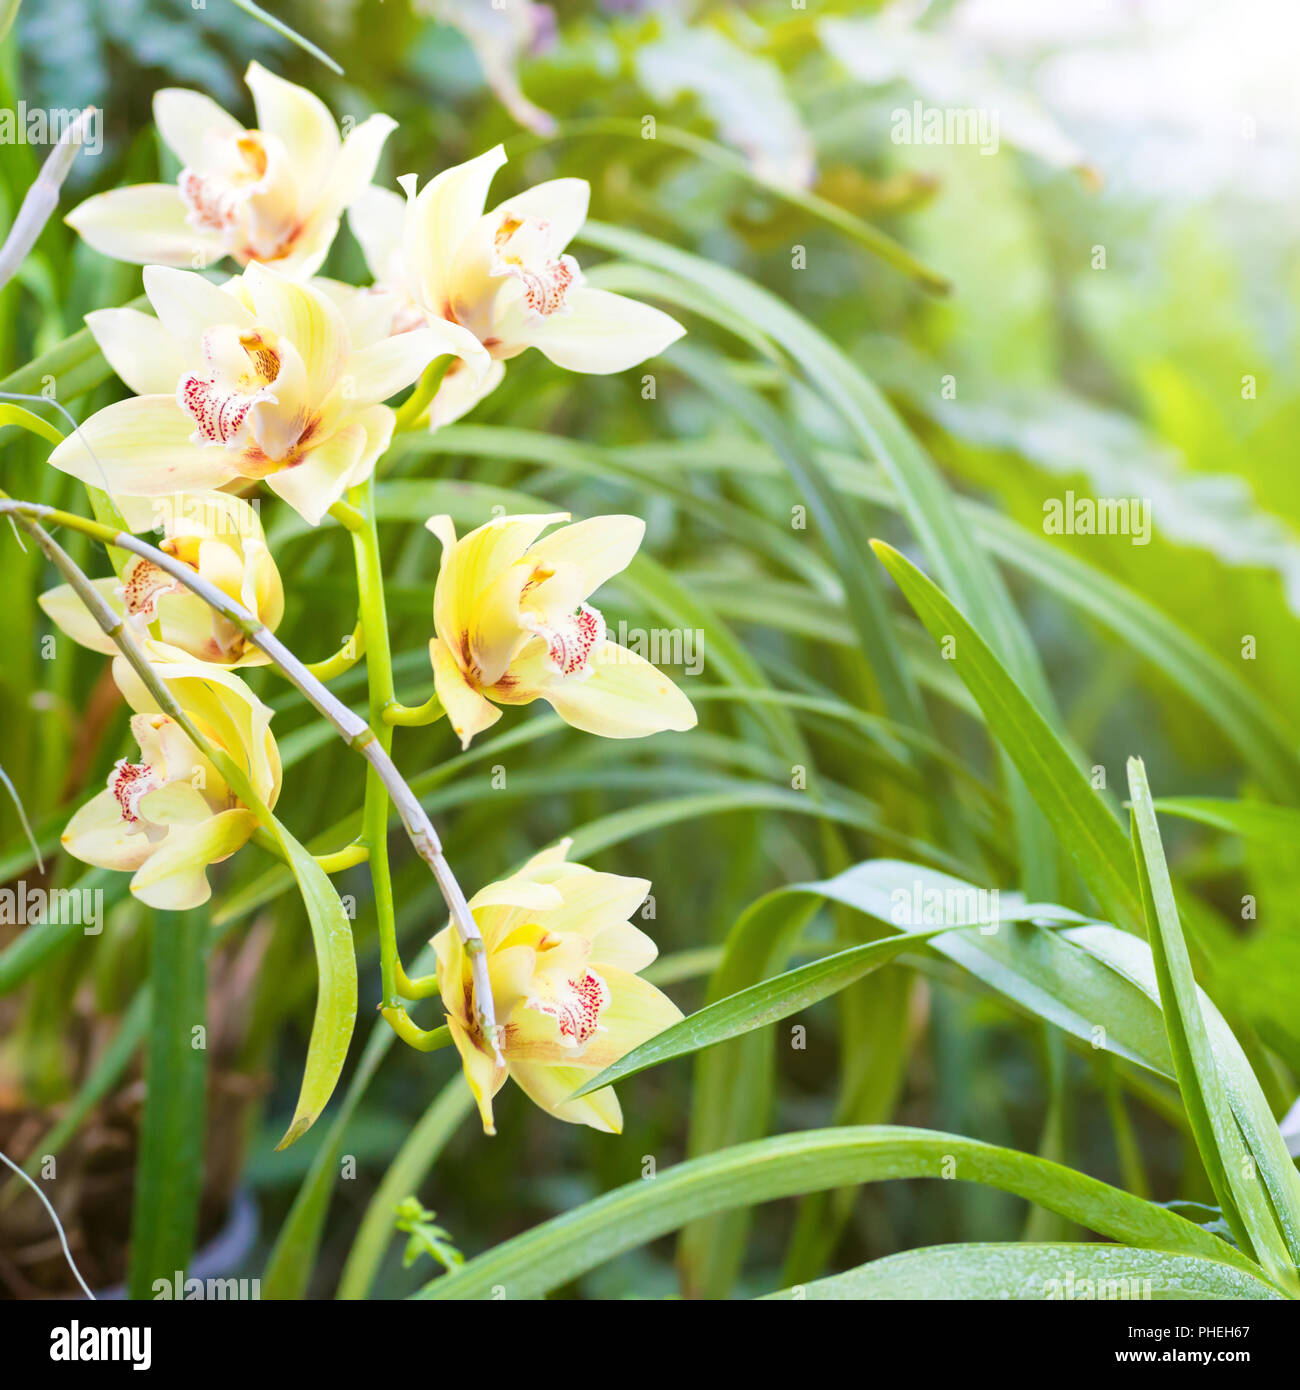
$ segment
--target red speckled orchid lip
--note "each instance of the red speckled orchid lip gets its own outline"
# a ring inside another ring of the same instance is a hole
[[[566,295],[570,287],[580,280],[580,272],[576,260],[570,255],[550,256],[551,235],[549,223],[542,219],[519,215],[507,210],[502,215],[493,239],[494,258],[491,273],[494,277],[507,276],[518,279],[524,288],[524,297],[530,311],[543,317],[567,311]]]
[[[576,1048],[584,1045],[600,1030],[599,1017],[612,1000],[609,987],[599,975],[588,969],[573,979],[566,981],[563,987],[552,995],[530,997],[527,1007],[556,1019],[561,1041]]]
[[[208,375],[186,374],[178,383],[176,400],[197,425],[192,438],[196,444],[217,444],[233,449],[246,441],[245,423],[253,406],[259,403],[278,404],[278,399],[271,387],[280,374],[281,358],[269,336],[261,331],[239,334],[225,326],[204,333],[203,354],[211,370]],[[236,337],[239,352],[233,352],[228,338]]]
[[[156,769],[145,763],[134,764],[122,759],[117,762],[109,776],[107,785],[120,806],[122,818],[133,825],[140,821],[139,803],[146,794],[161,787],[165,781]]]
[[[157,602],[165,594],[183,592],[184,586],[155,563],[141,557],[132,557],[122,573],[122,585],[124,606],[129,614],[151,624],[158,617]]]
[[[378,189],[358,200],[367,259],[375,278],[409,297],[449,331],[451,350],[472,368],[481,384],[492,361],[503,364],[533,346],[565,370],[596,374],[620,372],[659,353],[682,335],[683,327],[664,312],[627,297],[585,284],[578,262],[565,250],[586,221],[591,188],[583,178],[556,178],[527,189],[488,211],[487,195],[494,176],[507,160],[501,145],[443,172],[420,188],[413,173],[398,178],[407,199],[401,230],[389,227],[395,208],[390,194]]]
[[[575,614],[565,616],[548,624],[540,622],[526,614],[522,615],[525,626],[544,638],[548,645],[548,656],[555,670],[564,677],[581,676],[589,671],[589,658],[605,639],[606,625],[600,611],[584,603]]]

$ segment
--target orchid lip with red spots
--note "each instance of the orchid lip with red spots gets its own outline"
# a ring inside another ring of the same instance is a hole
[[[660,670],[608,638],[604,616],[585,599],[631,560],[645,530],[641,520],[626,516],[599,517],[559,528],[539,541],[540,532],[565,515],[500,517],[458,540],[449,518],[432,518],[428,525],[442,540],[443,552],[434,598],[435,637],[430,646],[436,692],[463,747],[500,717],[499,707],[545,699],[572,726],[612,738],[638,737],[668,729],[693,728],[697,717],[687,697]]]
[[[561,1120],[615,1133],[622,1128],[621,1108],[610,1087],[570,1101],[574,1089],[682,1016],[665,994],[639,976],[658,954],[652,940],[629,920],[645,899],[649,886],[646,880],[596,872],[567,861],[568,840],[531,859],[519,872],[476,893],[469,905],[482,934],[496,1009],[504,1067],[495,1062],[478,1026],[470,962],[457,935],[448,926],[434,938],[439,988],[448,1023],[486,1133],[495,1133],[492,1098],[509,1077],[537,1104]]]

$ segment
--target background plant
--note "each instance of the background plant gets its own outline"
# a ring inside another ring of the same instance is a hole
[[[246,59],[256,56],[359,119],[379,108],[402,119],[384,173],[456,162],[502,138],[528,181],[574,171],[592,179],[597,218],[579,252],[600,283],[662,304],[690,335],[644,374],[576,383],[531,354],[466,421],[396,448],[376,487],[399,695],[425,697],[431,554],[422,519],[442,510],[467,529],[493,507],[644,515],[648,541],[608,605],[634,629],[703,634],[704,673],[686,682],[702,725],[609,754],[535,709],[459,754],[445,725],[397,731],[397,750],[466,883],[479,885],[576,826],[575,858],[654,881],[660,983],[689,1013],[805,961],[885,937],[887,892],[939,871],[1110,924],[916,940],[879,969],[823,977],[799,1013],[623,1083],[629,1125],[619,1140],[573,1132],[505,1095],[491,1146],[477,1135],[450,1056],[412,1057],[363,1026],[335,1105],[295,1148],[272,1154],[292,1112],[317,981],[302,910],[286,870],[250,853],[227,873],[202,928],[159,931],[114,875],[94,879],[117,904],[103,935],[16,935],[0,958],[10,1128],[0,1147],[48,1153],[120,1124],[137,1065],[168,1066],[151,977],[184,978],[214,1040],[169,1086],[121,1179],[167,1193],[135,1247],[168,1275],[194,1239],[195,1172],[209,1172],[209,1231],[236,1181],[255,1189],[264,1217],[264,1294],[409,1292],[429,1270],[403,1271],[392,1211],[417,1192],[471,1263],[446,1279],[519,1279],[540,1262],[573,1294],[765,1293],[919,1247],[972,1243],[961,1264],[970,1293],[1044,1275],[984,1247],[1024,1238],[1056,1245],[1087,1230],[1162,1252],[1169,1287],[1207,1276],[1198,1256],[1255,1278],[1214,1234],[1224,1230],[1285,1286],[1289,1187],[1264,1117],[1280,1118],[1295,1095],[1294,808],[1299,773],[1295,719],[1294,253],[1278,229],[1292,189],[1231,178],[1185,130],[1194,187],[1151,181],[1162,162],[1149,128],[1073,113],[1068,141],[1005,128],[1000,153],[890,142],[890,112],[917,99],[945,105],[943,52],[961,41],[960,7],[932,6],[921,47],[867,78],[852,65],[862,5],[568,8],[550,50],[520,59],[520,90],[558,124],[523,131],[493,97],[467,35],[391,4],[285,15],[346,62],[342,78],[232,8],[210,4],[198,36],[189,7],[101,7],[70,44],[45,42],[61,7],[30,7],[3,47],[7,102],[105,105],[107,153],[74,169],[75,196],[153,176],[160,155],[146,109],[154,86],[194,82],[234,105]],[[67,812],[125,750],[125,720],[97,657],[64,643],[45,661],[36,595],[52,582],[38,550],[7,545],[1,762],[21,793],[57,884],[81,873],[54,849]],[[84,311],[137,295],[136,272],[94,256],[54,224],[0,300],[6,391],[38,391],[47,372],[78,419],[121,391],[78,327]],[[1133,966],[1127,936],[1171,945],[1171,897],[1198,977],[1246,1061],[1232,1071],[1274,1164],[1266,1211],[1225,1185],[1223,1107],[1205,1088],[1203,1029],[1229,1043],[1173,965]],[[310,849],[333,849],[354,831],[328,814],[337,787],[359,788],[361,768],[297,694],[262,680],[288,770],[279,814]],[[324,657],[357,620],[344,533],[309,530],[281,507],[267,529],[281,568],[313,595],[279,630],[291,651]],[[1053,1214],[1022,1204],[1040,1167],[960,1149],[985,1183],[859,1185],[869,1176],[916,1176],[941,1151],[915,1135],[859,1128],[894,1121],[1037,1155],[1186,1212],[1199,1235],[1145,1204],[1098,1232],[1095,1188],[1061,1178]],[[1044,534],[1043,502],[1066,492],[1151,499],[1153,541]],[[1164,809],[1171,893],[1155,892],[1151,833],[1130,837],[1118,813],[1130,753],[1141,753]],[[5,429],[4,490],[85,512],[78,485],[44,467],[49,446]],[[428,872],[394,840],[399,936],[410,957],[444,920]],[[876,917],[822,895],[763,897],[874,860]],[[725,1187],[744,1162],[753,1213],[724,1213],[669,1167],[688,1155]],[[361,998],[377,994],[376,922],[362,870],[339,883],[356,897]],[[581,1204],[639,1178],[649,1157],[662,1178],[636,1191],[653,1215]],[[2,162],[8,210],[31,184],[40,152],[13,145]],[[927,1288],[923,1257],[902,1257],[857,1287]],[[34,877],[31,850],[5,807],[4,878]],[[887,555],[907,604],[867,548],[870,535],[894,540],[942,592]],[[222,1107],[253,1086],[246,1143],[228,1144]],[[705,86],[692,56],[721,50],[744,77]],[[1083,46],[1100,71],[1136,45],[1121,32]],[[812,1152],[822,1180],[804,1193],[776,1175]],[[1033,74],[984,58],[990,77],[1023,94]],[[359,252],[341,236],[330,268],[363,279]],[[1074,167],[1087,162],[1109,175],[1104,196]],[[916,622],[959,643],[947,661]],[[332,687],[361,706],[359,670]],[[777,1007],[749,998],[732,1027]],[[715,1157],[748,1140],[765,1156]],[[603,1219],[630,1235],[602,1245]]]

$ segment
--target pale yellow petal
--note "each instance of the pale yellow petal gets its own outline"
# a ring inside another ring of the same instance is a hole
[[[219,447],[203,448],[190,442],[195,423],[177,404],[173,396],[152,395],[134,397],[103,408],[62,441],[51,454],[49,463],[91,486],[133,497],[161,497],[181,491],[214,489],[238,475],[236,456]]]
[[[535,1104],[557,1118],[570,1123],[583,1124],[602,1132],[619,1134],[622,1130],[622,1111],[612,1087],[607,1087],[572,1102],[565,1098],[591,1077],[590,1070],[572,1066],[555,1066],[532,1062],[510,1060],[509,1065],[510,1075]]]
[[[440,173],[416,195],[413,174],[399,180],[408,195],[408,207],[403,236],[404,255],[416,289],[425,307],[441,317],[449,317],[450,298],[455,294],[450,273],[456,254],[483,214],[488,189],[496,171],[507,161],[503,147],[498,145],[478,157]]]
[[[437,695],[447,713],[448,719],[463,748],[467,749],[474,736],[494,724],[501,716],[501,710],[488,701],[468,684],[459,666],[443,642],[437,637],[430,640],[430,652]]]
[[[507,210],[517,215],[539,219],[547,224],[549,232],[548,253],[553,256],[561,254],[586,220],[590,198],[590,185],[585,179],[566,177],[544,182],[503,201],[490,215],[494,219]]]
[[[254,263],[246,269],[243,279],[251,296],[257,321],[287,339],[297,350],[304,363],[312,399],[323,400],[335,386],[350,349],[345,321],[337,306],[327,297],[305,285],[295,283],[267,267]]]
[[[426,327],[391,336],[353,353],[349,358],[344,369],[342,383],[349,399],[361,403],[382,402],[414,383],[431,361],[444,351],[436,335]]]
[[[325,185],[317,194],[317,208],[326,215],[336,218],[356,201],[371,184],[386,140],[398,123],[385,114],[377,113],[355,126],[343,141],[340,149],[328,171]]]
[[[350,483],[352,473],[362,458],[367,441],[365,431],[359,424],[350,424],[336,431],[318,445],[306,451],[299,461],[268,475],[265,480],[268,487],[287,502],[312,525],[317,525],[332,505],[339,500]]]
[[[505,375],[505,362],[493,361],[480,381],[471,368],[461,363],[455,363],[445,376],[430,408],[429,423],[432,430],[452,423],[461,418],[501,384]]]
[[[153,116],[159,134],[183,165],[200,169],[207,161],[207,153],[212,144],[221,137],[236,138],[244,132],[240,123],[206,94],[183,88],[164,88],[155,92],[153,99]]]
[[[202,348],[205,333],[214,326],[230,325],[244,333],[255,329],[255,320],[236,294],[207,280],[204,276],[162,265],[148,265],[143,272],[144,289],[159,320],[175,342],[183,360],[178,363],[177,379],[184,371],[200,369],[203,365]]]
[[[482,597],[497,580],[518,561],[547,526],[569,518],[565,513],[500,516],[468,533],[444,555],[435,591],[435,626],[440,637],[468,663],[468,637],[476,622],[477,609]]]
[[[532,545],[530,558],[559,572],[567,566],[577,569],[580,590],[571,602],[566,598],[566,606],[570,609],[589,596],[612,576],[624,570],[634,557],[644,536],[645,524],[641,518],[629,515],[604,515],[590,518],[558,529]],[[538,600],[544,604],[545,585],[538,589]]]
[[[337,123],[327,107],[313,93],[270,72],[259,63],[251,62],[244,77],[253,95],[259,130],[280,140],[287,152],[304,203],[309,206],[322,185],[341,147]]]
[[[92,650],[107,654],[116,653],[118,649],[113,640],[104,633],[82,601],[70,585],[62,585],[42,594],[37,598],[41,608],[63,633],[80,645]],[[119,582],[114,578],[92,580],[93,586],[114,612],[120,616],[123,610],[122,600],[118,597]]]
[[[124,819],[119,801],[112,791],[105,789],[73,814],[62,836],[63,847],[76,859],[106,869],[134,872],[146,861],[153,847],[145,834]]]
[[[488,1053],[480,1049],[455,1016],[447,1014],[447,1024],[462,1062],[464,1073],[477,1105],[485,1134],[494,1135],[496,1131],[494,1121],[492,1099],[504,1083],[507,1073],[505,1068],[498,1067]]]
[[[177,911],[199,906],[210,898],[212,892],[205,872],[210,865],[228,857],[245,844],[256,826],[256,818],[246,809],[236,807],[188,827],[172,826],[131,880],[131,893],[147,904],[158,909]]]
[[[187,222],[188,210],[175,185],[147,184],[112,190],[94,196],[79,205],[64,219],[91,247],[102,254],[128,263],[192,267],[214,264],[226,254],[219,239],[197,231]]]
[[[640,737],[666,730],[682,731],[695,727],[698,718],[689,700],[669,678],[640,656],[607,640],[591,657],[590,672],[583,678],[551,676],[540,687],[541,697],[549,701],[558,714],[572,727],[608,738]]]
[[[156,317],[130,308],[95,310],[85,315],[85,322],[101,351],[119,378],[137,395],[174,394],[182,369],[183,356],[180,347]]]
[[[352,201],[347,214],[349,227],[360,245],[372,279],[392,286],[401,249],[405,201],[397,191],[371,184]]]
[[[499,331],[507,341],[524,343],[538,348],[557,366],[580,373],[604,375],[623,371],[661,353],[686,332],[682,325],[658,309],[613,293],[584,286],[573,286],[565,297],[567,312],[540,316],[529,314],[520,299],[502,319]]]

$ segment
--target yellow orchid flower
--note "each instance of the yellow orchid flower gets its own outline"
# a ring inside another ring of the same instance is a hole
[[[683,1016],[671,1000],[637,974],[657,957],[655,942],[628,921],[651,887],[646,880],[596,872],[565,860],[571,841],[535,856],[520,872],[481,891],[468,903],[484,939],[504,1067],[495,1063],[477,1021],[469,960],[457,935],[448,926],[433,938],[439,986],[449,1026],[487,1134],[495,1133],[492,1100],[509,1075],[535,1103],[559,1119],[614,1133],[622,1132],[621,1108],[611,1086],[571,1102],[567,1097],[586,1080]]]
[[[156,500],[165,534],[159,546],[257,616],[273,632],[283,616],[284,598],[280,574],[269,550],[255,509],[245,500],[217,491]],[[151,659],[158,662],[208,662],[231,667],[264,664],[269,660],[241,631],[154,562],[133,554],[119,577],[92,581],[111,608],[133,624]],[[103,631],[69,584],[42,594],[38,601],[48,616],[74,641],[93,650],[114,654],[119,648]],[[149,627],[157,622],[160,636],[152,637]]]
[[[685,332],[681,325],[661,311],[622,296],[585,286],[577,261],[564,250],[586,219],[590,190],[587,181],[568,177],[540,184],[484,213],[489,184],[507,156],[499,145],[483,155],[441,173],[418,192],[414,174],[399,180],[407,196],[404,209],[400,196],[379,186],[368,189],[349,209],[349,224],[361,245],[377,287],[393,295],[399,303],[393,326],[398,333],[416,321],[441,322],[458,329],[457,353],[469,368],[449,374],[440,393],[448,399],[431,413],[434,426],[456,418],[501,381],[500,364],[534,346],[558,366],[581,373],[607,374],[622,371],[664,350]]]
[[[689,700],[668,677],[638,655],[606,638],[604,618],[584,600],[631,561],[644,535],[644,521],[625,515],[599,517],[565,526],[538,540],[551,523],[569,521],[568,513],[498,517],[457,540],[451,518],[437,515],[425,523],[443,545],[434,601],[435,638],[429,643],[436,692],[463,747],[501,716],[497,704],[524,704],[543,697],[570,726],[615,739],[693,728],[698,719]]]
[[[370,327],[350,318],[334,296],[313,285],[295,283],[255,263],[221,288],[198,274],[160,266],[144,269],[145,289],[158,317],[125,308],[92,312],[85,320],[109,362],[136,395],[97,412],[53,451],[49,462],[87,483],[126,498],[151,498],[220,487],[236,478],[261,479],[314,525],[347,488],[365,480],[391,439],[396,415],[381,402],[415,381],[432,358],[449,350],[428,327],[372,341]],[[353,323],[361,329],[361,346],[353,339]]]
[[[336,122],[323,103],[308,90],[279,78],[254,61],[245,76],[256,106],[257,128],[247,129],[206,95],[185,89],[163,89],[155,94],[153,106],[158,133],[184,165],[176,184],[139,185],[96,195],[80,205],[65,219],[93,247],[105,255],[133,263],[193,267],[210,266],[229,255],[241,265],[260,261],[298,279],[313,274],[323,261],[337,232],[341,213],[370,185],[384,142],[397,124],[386,115],[372,115],[341,140]]]
[[[160,712],[155,700],[125,659],[119,657],[112,668],[115,680],[132,710],[131,730],[140,748],[139,762],[119,761],[110,773],[106,788],[74,814],[61,839],[67,851],[79,860],[103,868],[132,872],[131,892],[150,906],[174,911],[197,906],[210,899],[206,868],[229,857],[249,839],[258,823],[253,812],[238,801],[219,772],[172,718]],[[270,807],[279,795],[281,772],[279,753],[269,727],[271,712],[234,673],[208,665],[194,663],[155,667],[185,713],[214,745],[224,749],[247,774],[255,792]]]

